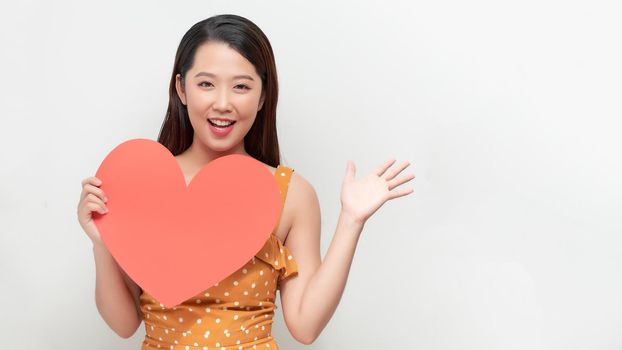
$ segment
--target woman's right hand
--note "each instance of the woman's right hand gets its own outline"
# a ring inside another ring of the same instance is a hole
[[[105,204],[107,202],[107,198],[104,193],[99,187],[102,183],[101,180],[93,176],[86,178],[82,181],[82,190],[80,199],[77,210],[78,221],[85,232],[94,244],[103,244],[101,237],[92,217],[92,212],[97,211],[100,215],[109,212]]]

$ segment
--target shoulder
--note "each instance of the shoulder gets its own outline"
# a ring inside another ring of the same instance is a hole
[[[299,172],[295,171],[291,175],[289,188],[288,191],[288,196],[290,195],[296,199],[297,201],[306,202],[305,199],[307,200],[316,195],[315,189],[311,183],[302,175]]]
[[[311,182],[298,172],[294,171],[291,176],[287,196],[290,199],[285,199],[290,202],[293,208],[293,220],[292,224],[294,225],[299,222],[301,217],[304,218],[305,216],[319,212],[319,200],[315,189]]]
[[[298,171],[294,168],[284,165],[280,165],[293,170],[290,177],[285,202],[285,206],[291,208],[292,219],[292,224],[294,223],[296,218],[301,216],[302,214],[312,212],[316,210],[316,207],[319,207],[319,201],[315,189],[309,180],[308,180]],[[264,164],[274,175],[277,169],[277,168]]]

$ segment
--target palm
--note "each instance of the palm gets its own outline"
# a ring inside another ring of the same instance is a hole
[[[355,180],[355,168],[354,163],[348,162],[348,166],[342,187],[341,194],[341,198],[342,210],[356,221],[363,223],[381,207],[386,201],[412,193],[412,189],[397,191],[391,191],[396,187],[414,178],[414,174],[396,179],[395,177],[405,169],[409,164],[408,162],[403,163],[399,168],[395,169],[387,170],[396,160],[390,160],[375,169],[375,171],[362,178]]]

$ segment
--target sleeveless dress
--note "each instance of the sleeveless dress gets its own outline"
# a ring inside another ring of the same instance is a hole
[[[279,282],[289,277],[297,274],[297,265],[289,250],[274,234],[282,215],[289,182],[293,169],[279,164],[274,174],[280,190],[283,205],[274,231],[263,246],[246,264],[223,280],[195,296],[172,308],[167,308],[144,290],[140,297],[140,306],[146,331],[145,339],[142,343],[141,350],[165,349],[169,350],[206,350],[279,349],[271,333],[274,311],[277,307],[275,300]]]

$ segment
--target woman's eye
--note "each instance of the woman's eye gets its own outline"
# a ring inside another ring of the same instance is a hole
[[[199,83],[199,86],[203,87],[207,87],[210,85],[213,85],[209,82],[203,82]],[[235,87],[242,87],[243,90],[250,90],[250,89],[247,85],[243,84],[240,84]],[[209,84],[209,85],[205,85],[205,84]]]

